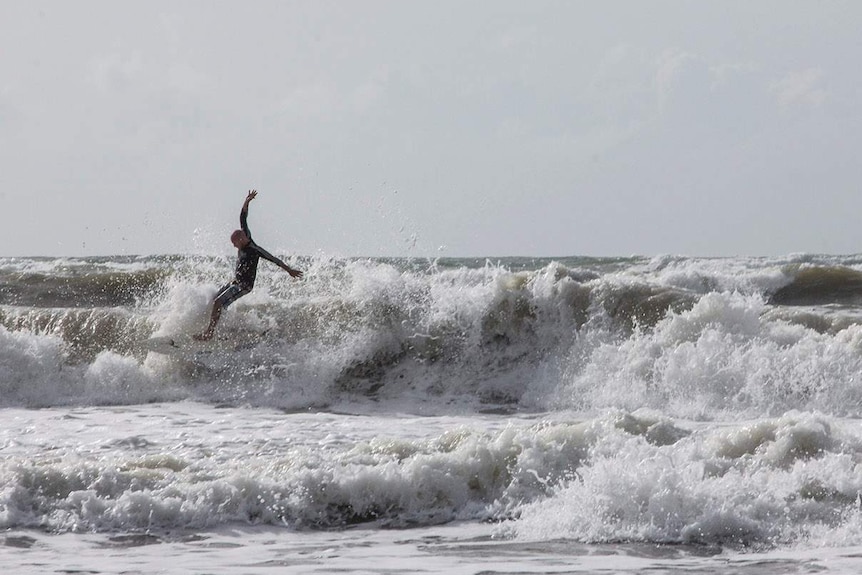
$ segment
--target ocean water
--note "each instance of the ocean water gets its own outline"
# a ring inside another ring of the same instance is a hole
[[[210,298],[231,273],[232,259],[210,257],[0,258],[0,564],[7,573],[642,573],[859,573],[862,560],[862,256],[793,255],[779,258],[643,258],[362,259],[298,258],[290,263],[307,273],[301,282],[262,262],[257,288],[225,313],[213,347],[169,355],[148,351],[148,337],[199,332],[206,323]]]

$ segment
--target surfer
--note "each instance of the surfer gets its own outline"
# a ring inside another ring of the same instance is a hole
[[[249,203],[257,197],[257,190],[250,190],[241,209],[240,218],[241,229],[235,230],[230,237],[232,243],[238,250],[234,280],[220,289],[213,301],[211,315],[208,327],[200,334],[194,336],[195,339],[202,341],[210,340],[213,336],[223,310],[229,306],[238,299],[251,292],[254,286],[259,261],[261,257],[277,265],[295,278],[301,278],[304,273],[291,267],[256,244],[252,239],[247,222]]]

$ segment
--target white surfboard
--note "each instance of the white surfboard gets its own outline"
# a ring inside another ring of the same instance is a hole
[[[240,336],[216,337],[207,341],[196,340],[191,336],[183,334],[166,336],[154,336],[143,342],[143,347],[148,351],[185,359],[193,360],[246,350],[253,349],[262,339],[265,334],[244,334]]]

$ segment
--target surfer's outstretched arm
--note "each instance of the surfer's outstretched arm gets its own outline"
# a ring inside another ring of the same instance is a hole
[[[266,251],[266,250],[255,244],[255,246],[260,256],[278,266],[290,274],[293,278],[302,278],[303,272],[291,267],[280,259]]]

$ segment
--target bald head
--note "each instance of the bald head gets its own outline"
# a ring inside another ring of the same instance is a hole
[[[241,249],[245,247],[250,243],[250,239],[246,233],[242,230],[237,229],[233,232],[230,237],[232,243],[237,249]]]

